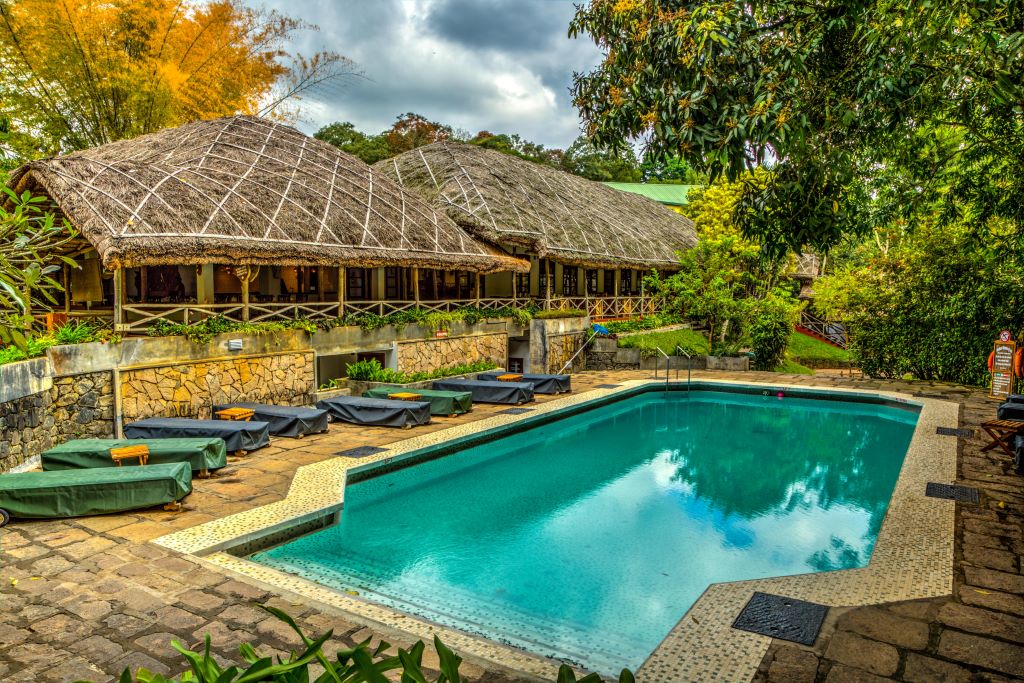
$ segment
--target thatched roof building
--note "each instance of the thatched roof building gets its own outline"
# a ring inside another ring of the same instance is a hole
[[[571,264],[600,268],[678,268],[676,252],[694,247],[698,239],[692,222],[654,201],[513,156],[467,144],[444,142],[418,148],[374,165],[410,189],[415,190],[475,236],[493,244],[522,246],[539,255]]]
[[[20,192],[25,189],[48,196],[96,250],[107,269],[142,265],[220,263],[282,265],[403,266],[477,271],[528,270],[529,264],[470,237],[444,214],[358,159],[281,123],[247,116],[237,116],[195,123],[54,158],[30,162],[14,172],[9,184]]]

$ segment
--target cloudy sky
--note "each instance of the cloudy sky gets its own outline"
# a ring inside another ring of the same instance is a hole
[[[365,132],[376,133],[390,127],[397,115],[411,111],[467,131],[517,132],[525,138],[552,147],[567,147],[579,133],[579,121],[568,94],[572,71],[586,71],[597,63],[601,54],[588,39],[569,40],[566,33],[574,11],[572,0],[250,0],[251,4],[270,8],[320,26],[320,31],[297,33],[292,49],[307,54],[321,50],[333,50],[355,61],[365,78],[351,79],[306,98],[301,128],[310,132],[331,121],[348,120]]]

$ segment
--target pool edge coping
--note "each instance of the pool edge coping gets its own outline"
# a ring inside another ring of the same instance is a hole
[[[756,589],[832,605],[851,606],[950,594],[953,586],[954,503],[923,496],[925,481],[956,481],[957,440],[935,435],[935,427],[959,424],[959,403],[883,390],[795,385],[785,383],[701,378],[694,383],[819,393],[857,394],[921,407],[918,420],[868,566],[864,568],[711,584],[636,671],[638,681],[750,680],[772,639],[731,628],[732,620]],[[497,415],[388,444],[382,452],[356,460],[336,457],[296,468],[287,496],[280,501],[238,513],[157,538],[153,542],[255,582],[325,604],[366,621],[419,638],[430,638],[436,634],[460,653],[533,676],[553,677],[561,662],[454,629],[326,587],[312,581],[230,554],[227,550],[298,525],[336,517],[342,508],[348,473],[364,473],[368,466],[386,466],[429,448],[592,403],[600,404],[621,394],[636,393],[647,386],[661,387],[663,380],[624,380],[618,387],[585,391],[538,405],[527,415]],[[907,543],[911,534],[922,542]]]

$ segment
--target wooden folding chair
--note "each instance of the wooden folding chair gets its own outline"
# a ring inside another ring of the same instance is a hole
[[[991,438],[991,442],[982,448],[982,452],[986,452],[997,447],[1001,448],[1006,454],[1012,458],[1015,456],[1011,442],[1017,434],[1024,434],[1024,421],[995,419],[982,422],[981,427],[988,433]]]
[[[140,465],[145,465],[148,463],[149,451],[149,447],[143,444],[110,449],[110,456],[118,466],[122,466],[124,460],[138,459]]]

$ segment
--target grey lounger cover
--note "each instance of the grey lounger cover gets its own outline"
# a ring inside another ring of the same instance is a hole
[[[433,383],[432,388],[451,391],[471,391],[473,403],[515,404],[532,401],[534,397],[533,385],[525,382],[512,382],[469,380],[460,379],[456,380],[438,380]]]
[[[183,418],[150,418],[124,425],[124,434],[125,438],[147,439],[205,437],[214,437],[224,439],[227,451],[234,452],[242,450],[251,451],[269,444],[269,425],[265,422],[253,421],[202,420]]]
[[[555,394],[565,392],[571,392],[571,376],[562,374],[522,374],[522,381],[533,385],[534,393],[545,394]],[[490,372],[477,374],[477,380],[488,381],[497,381],[497,376],[504,373]]]
[[[1014,395],[1009,395],[1007,398],[1007,402],[1011,403],[1024,404],[1024,394],[1016,394]]]
[[[110,513],[162,505],[183,498],[192,491],[191,469],[187,462],[140,466],[111,467],[0,475],[0,506],[14,517],[29,518],[55,518]]]
[[[472,397],[469,391],[456,392],[414,388],[404,388],[396,386],[374,387],[364,392],[363,397],[386,399],[390,394],[398,392],[407,392],[419,394],[423,400],[431,404],[431,414],[445,416],[469,412],[472,408]]]
[[[254,403],[231,403],[233,404],[214,405],[213,410],[215,412],[229,408],[242,408],[254,410],[254,420],[269,423],[269,433],[275,436],[294,437],[323,432],[328,429],[328,414],[326,410],[307,407],[280,406]]]
[[[1014,437],[1013,447],[1014,453],[1014,461],[1016,472],[1024,474],[1024,435],[1018,435]]]
[[[364,425],[399,427],[428,424],[430,420],[430,403],[423,401],[408,401],[362,397],[340,396],[319,401],[316,407],[328,410],[333,418],[346,422]]]
[[[47,471],[117,466],[110,456],[110,449],[145,444],[149,449],[148,464],[157,464],[187,462],[193,471],[218,469],[226,466],[226,446],[221,438],[185,438],[181,439],[120,440],[112,439],[80,439],[72,440],[44,452],[41,456],[42,468]]]
[[[997,419],[1006,420],[1017,420],[1024,421],[1024,403],[1007,402],[1000,405],[997,410]]]

